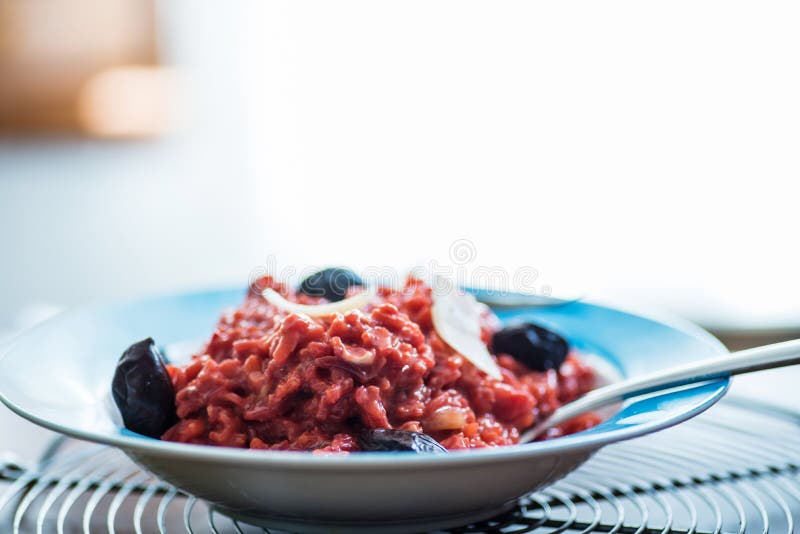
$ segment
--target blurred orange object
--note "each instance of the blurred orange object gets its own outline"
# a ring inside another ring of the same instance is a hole
[[[155,74],[159,62],[156,41],[155,7],[152,0],[132,2],[125,0],[90,1],[86,0],[0,0],[0,132],[5,134],[72,133],[119,137],[139,136],[159,133],[164,125],[152,118],[162,113],[167,89],[158,86],[166,82],[161,74]],[[131,93],[146,86],[143,98],[132,102]],[[136,110],[125,117],[120,116],[120,109]]]
[[[169,130],[175,124],[177,77],[173,70],[166,67],[160,67],[133,65],[123,65],[106,69],[89,78],[80,90],[77,103],[77,114],[80,125],[86,133],[101,137],[117,138],[154,136]]]

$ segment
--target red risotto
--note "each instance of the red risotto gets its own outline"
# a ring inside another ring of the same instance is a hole
[[[402,289],[381,288],[365,308],[316,318],[283,310],[251,291],[240,308],[223,315],[206,347],[186,367],[167,366],[175,389],[178,422],[164,433],[164,440],[242,448],[342,452],[360,450],[358,434],[366,429],[400,429],[428,434],[449,450],[515,444],[522,430],[594,387],[595,375],[573,350],[556,370],[532,371],[507,354],[494,354],[503,379],[491,378],[443,341],[432,324],[432,289],[418,279],[409,278]],[[275,290],[287,300],[302,304],[320,304],[326,301],[297,292],[267,276],[254,285]],[[549,431],[544,439],[584,430],[598,423],[598,418],[590,413]],[[481,338],[488,346],[500,323],[487,308],[481,316]]]

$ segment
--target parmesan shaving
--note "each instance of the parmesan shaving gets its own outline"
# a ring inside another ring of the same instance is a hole
[[[460,291],[450,282],[439,279],[434,286],[433,297],[432,318],[434,327],[441,338],[450,346],[491,378],[502,380],[502,375],[500,369],[481,338],[480,320],[481,316],[481,307],[473,296]]]
[[[335,313],[343,313],[352,310],[361,308],[368,304],[374,295],[374,290],[368,289],[352,297],[340,301],[316,305],[305,305],[289,301],[277,292],[269,287],[262,292],[262,296],[269,302],[275,306],[285,311],[306,315],[310,317],[322,317],[331,315]]]

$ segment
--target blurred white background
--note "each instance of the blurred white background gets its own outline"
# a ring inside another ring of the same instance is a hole
[[[556,293],[572,291],[666,309],[719,329],[800,327],[800,293],[796,211],[800,173],[800,4],[784,1],[558,3],[445,1],[242,2],[221,6],[213,1],[159,3],[159,40],[165,59],[181,76],[183,128],[157,141],[114,142],[93,140],[5,138],[0,144],[0,325],[11,331],[41,304],[64,306],[186,288],[246,282],[250,271],[273,254],[281,264],[411,265],[431,257],[446,260],[451,242],[468,238],[477,249],[476,265],[534,266]]]

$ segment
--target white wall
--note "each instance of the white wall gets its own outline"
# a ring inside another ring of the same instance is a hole
[[[750,326],[800,324],[800,256],[797,250],[797,182],[800,171],[800,57],[800,7],[794,2],[508,2],[432,1],[248,2],[222,9],[214,2],[184,2],[166,7],[166,43],[187,77],[194,117],[190,130],[161,145],[0,144],[0,296],[0,319],[7,321],[28,301],[51,301],[65,305],[174,288],[246,280],[249,271],[273,253],[281,264],[326,263],[411,265],[431,257],[446,261],[452,241],[466,238],[476,245],[475,265],[534,266],[556,293],[577,291],[662,306],[710,324]]]
[[[476,243],[478,263],[536,266],[557,291],[579,285],[592,293],[649,301],[711,323],[751,325],[800,322],[800,257],[797,246],[797,184],[800,173],[800,8],[795,2],[526,2],[428,1],[380,2],[367,1],[259,3],[247,19],[247,48],[254,58],[248,77],[251,165],[263,178],[264,226],[291,225],[298,231],[282,231],[272,250],[311,262],[328,257],[400,263],[430,256],[444,256],[452,240],[465,237]]]

